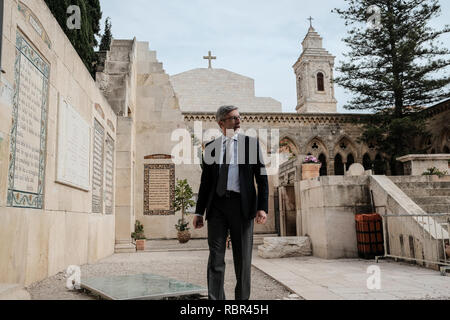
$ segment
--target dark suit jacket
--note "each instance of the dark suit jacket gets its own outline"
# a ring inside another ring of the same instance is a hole
[[[241,202],[241,212],[243,217],[250,220],[256,218],[256,212],[260,210],[268,211],[268,180],[258,140],[255,138],[239,134],[238,139],[239,177],[240,184]],[[222,147],[222,135],[220,137],[206,144],[202,161],[203,165],[201,180],[196,208],[196,213],[202,215],[206,214],[205,220],[207,220],[215,193],[219,175],[221,149]],[[256,195],[255,183],[255,179],[257,184],[258,193]]]

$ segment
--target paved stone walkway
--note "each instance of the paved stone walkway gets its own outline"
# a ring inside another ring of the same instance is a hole
[[[193,251],[186,250],[182,251],[144,252],[114,254],[93,264],[88,264],[81,266],[81,281],[84,278],[140,274],[146,273],[155,274],[204,287],[207,288],[207,265],[209,252],[205,250],[199,250]],[[69,291],[66,287],[66,277],[64,273],[58,273],[57,275],[50,277],[27,288],[32,300],[89,300],[96,299],[96,296],[74,291]],[[292,293],[279,283],[256,268],[252,268],[252,287],[251,300],[278,300],[290,299]],[[231,250],[227,250],[225,260],[226,264],[225,279],[225,291],[227,300],[234,299],[235,277]]]
[[[257,256],[257,252],[254,252],[253,261],[253,266],[270,276],[306,300],[376,300],[423,299],[450,299],[450,276],[441,276],[440,272],[400,262],[396,262],[389,260],[380,260],[378,264],[373,260],[349,259],[327,260],[314,257],[303,257],[276,259],[263,259]],[[379,267],[380,273],[380,289],[368,289],[367,281],[374,275],[373,271],[368,273],[369,266]]]
[[[441,276],[440,272],[404,263],[381,259],[377,265],[374,260],[350,259],[327,260],[314,257],[306,257],[275,259],[262,259],[257,254],[257,249],[255,245],[253,253],[252,284],[252,300],[298,299],[293,293],[306,300],[372,300],[379,299],[388,300],[411,299],[450,299],[450,276]],[[181,246],[177,240],[155,240],[147,241],[146,252],[123,254],[115,254],[94,264],[81,266],[82,277],[97,277],[109,275],[119,275],[145,273],[153,273],[206,287],[206,269],[208,254],[207,240],[203,239],[193,240]],[[95,299],[94,296],[68,291],[65,287],[65,275],[61,273],[33,285],[27,289],[33,299]],[[231,250],[227,250],[226,259],[225,291],[228,299],[233,299],[235,281]],[[367,270],[372,266],[379,267],[381,288],[372,290],[367,288],[367,280],[374,275]]]

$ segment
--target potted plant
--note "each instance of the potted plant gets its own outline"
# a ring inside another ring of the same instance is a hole
[[[185,222],[185,216],[188,215],[187,210],[195,205],[195,201],[192,200],[193,194],[192,188],[191,188],[186,179],[182,180],[177,179],[177,183],[175,189],[175,196],[174,205],[175,211],[181,211],[182,215],[181,220],[180,218],[175,226],[178,232],[177,237],[180,243],[187,243],[190,239],[191,235],[189,231],[189,222]]]
[[[447,171],[441,171],[437,168],[435,167],[431,167],[433,168],[429,168],[421,175],[427,176],[431,176],[436,175],[440,177],[438,178],[441,178],[448,174]]]
[[[135,241],[137,250],[145,250],[145,242],[146,240],[144,232],[144,226],[141,224],[139,220],[136,220],[135,225],[135,232],[132,233],[131,236]]]
[[[317,158],[313,156],[308,156],[303,160],[302,167],[302,180],[305,180],[318,177],[320,176],[320,172],[321,164]]]

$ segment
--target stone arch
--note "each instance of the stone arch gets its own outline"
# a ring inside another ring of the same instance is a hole
[[[358,154],[357,148],[354,142],[348,136],[344,135],[337,140],[338,141],[335,145],[333,150],[333,154],[337,155],[335,154],[341,153],[342,158],[343,156],[343,161],[347,162],[346,161],[349,154],[352,154],[355,160],[359,158],[359,152]]]
[[[316,90],[320,92],[324,92],[325,90],[325,76],[323,72],[320,71],[316,73]]]
[[[305,145],[304,154],[306,154],[310,153],[317,158],[318,158],[321,153],[323,153],[328,159],[329,155],[329,152],[325,144],[322,139],[317,136],[316,136],[312,138],[311,138],[307,144]]]
[[[293,140],[287,136],[286,136],[281,139],[280,139],[278,152],[280,153],[280,164],[281,164],[299,155],[299,150],[297,146]]]

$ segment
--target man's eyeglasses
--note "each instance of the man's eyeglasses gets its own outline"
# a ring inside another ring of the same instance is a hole
[[[241,120],[241,116],[234,116],[232,117],[231,117],[223,119],[223,121],[231,120],[238,121],[236,120]]]

